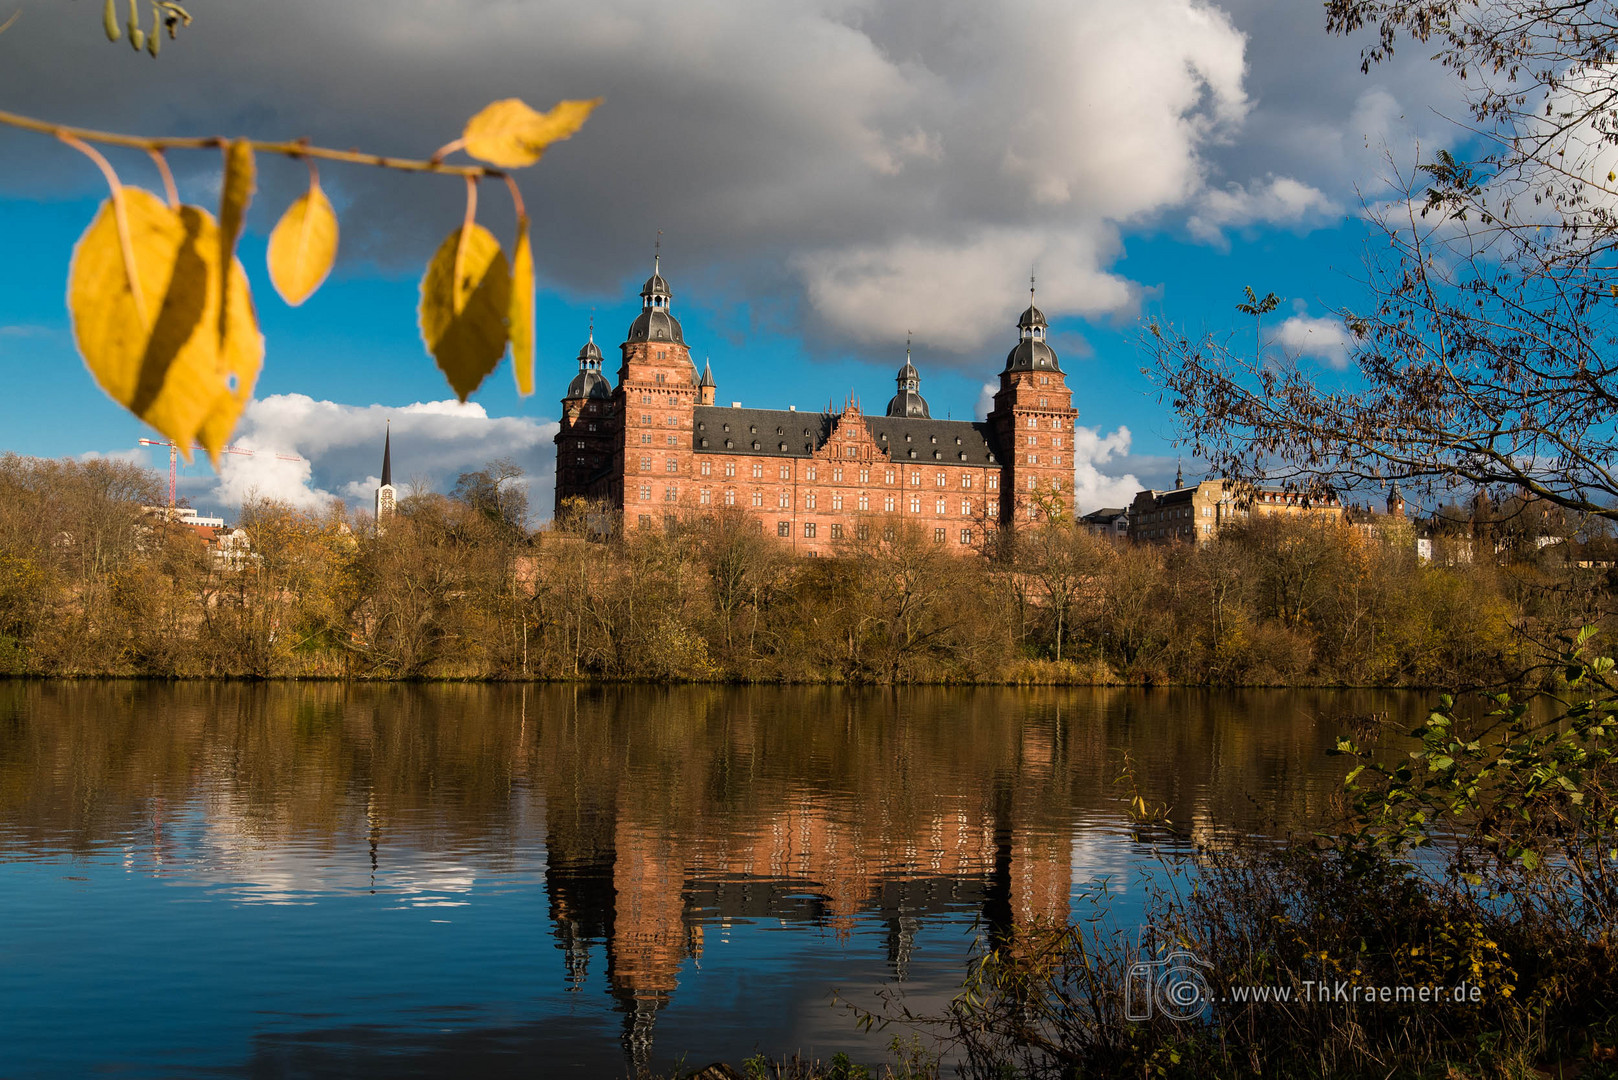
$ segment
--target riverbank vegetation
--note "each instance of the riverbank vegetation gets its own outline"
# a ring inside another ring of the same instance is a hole
[[[663,528],[600,541],[588,534],[600,517],[583,506],[538,530],[527,529],[521,489],[500,465],[462,476],[452,495],[410,494],[384,529],[338,505],[317,513],[270,501],[249,501],[239,517],[247,545],[228,549],[146,508],[161,501],[154,474],[117,461],[72,462],[0,458],[0,673],[34,675],[799,681],[864,683],[953,682],[1419,686],[1481,684],[1533,670],[1547,655],[1536,642],[1606,617],[1611,571],[1579,566],[1568,543],[1543,548],[1499,525],[1492,539],[1445,548],[1431,564],[1418,560],[1411,525],[1395,517],[1364,528],[1275,517],[1228,528],[1207,545],[1137,546],[1096,537],[1071,524],[1021,532],[998,551],[961,556],[906,522],[873,520],[869,542],[850,540],[834,558],[803,558],[740,512],[683,515]]]

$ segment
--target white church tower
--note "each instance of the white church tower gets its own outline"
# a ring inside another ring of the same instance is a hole
[[[384,521],[394,513],[396,504],[396,491],[391,479],[391,422],[389,422],[389,430],[385,437],[384,454],[380,479],[380,485],[376,492],[375,503],[375,517],[378,530],[382,530]]]

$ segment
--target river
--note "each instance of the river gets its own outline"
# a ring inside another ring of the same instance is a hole
[[[1324,754],[1351,714],[1381,710],[1415,725],[1426,697],[1392,692],[1093,689],[890,689],[0,681],[0,1076],[614,1076],[790,1052],[881,1062],[894,1031],[863,1034],[831,994],[870,1005],[887,989],[921,1010],[942,1005],[959,984],[976,934],[1006,924],[1072,916],[1103,890],[1117,920],[1135,919],[1163,855],[1237,835],[1282,836],[1328,811],[1344,765]],[[1150,842],[1132,830],[1120,777],[1126,753],[1146,802],[1167,807],[1177,839]]]

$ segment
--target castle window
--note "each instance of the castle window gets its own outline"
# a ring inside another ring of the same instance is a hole
[[[865,511],[869,509],[869,501],[868,494],[862,490],[858,497],[858,507],[861,511]]]
[[[1027,488],[1031,491],[1035,490],[1035,479],[1031,477],[1027,481]]]
[[[756,451],[760,449],[760,443],[755,439],[752,443],[752,449]]]
[[[1057,448],[1061,448],[1063,441],[1062,436],[1053,436],[1053,446]]]
[[[934,528],[934,542],[938,544],[942,544],[946,542],[947,531],[943,528]]]
[[[724,476],[729,477],[735,477],[735,462],[725,462]]]
[[[642,456],[640,459],[640,471],[649,471],[651,466],[651,458],[648,456]]]
[[[640,423],[643,425],[650,425],[653,421],[652,414],[641,414],[640,419]],[[649,400],[649,395],[647,395],[647,399]]]
[[[790,468],[786,465],[781,465],[779,471],[779,478],[785,480],[790,478]]]
[[[584,440],[576,440],[576,449],[583,449],[585,445]]]
[[[670,458],[666,459],[666,464],[665,471],[669,473],[673,473],[677,471],[678,465],[677,458]]]
[[[665,381],[665,376],[662,372],[655,375],[655,382],[662,385]],[[661,350],[658,355],[659,360],[663,358]]]
[[[812,510],[817,508],[817,493],[812,491],[806,494],[806,508]]]
[[[911,486],[919,486],[921,482],[921,474],[918,472],[911,472]]]
[[[576,458],[576,465],[581,466],[585,465],[585,459],[582,455]]]
[[[1029,435],[1025,437],[1027,446],[1037,446],[1037,436],[1033,435]]]
[[[963,489],[971,489],[973,478],[971,474],[964,474],[961,479],[961,485]]]
[[[778,537],[787,538],[791,536],[791,523],[788,521],[780,521],[778,524]]]
[[[815,522],[804,522],[804,534],[805,538],[812,539],[816,537],[816,532],[817,526]]]
[[[839,523],[834,523],[830,526],[831,538],[834,540],[839,540],[843,538],[843,526]]]
[[[884,541],[892,542],[895,538],[895,529],[890,526],[883,528],[882,537]]]
[[[884,482],[890,485],[895,482],[895,472],[891,467],[885,471],[885,480]]]
[[[869,470],[862,468],[859,473],[860,478],[859,482],[863,485],[869,484],[870,480]]]
[[[869,539],[869,526],[861,524],[856,526],[856,538],[861,541],[865,541]]]
[[[642,484],[639,489],[639,497],[640,501],[650,501],[651,497],[651,486]]]
[[[809,481],[815,481],[817,478],[817,467],[811,464],[807,467],[806,474],[806,479]]]
[[[936,436],[930,436],[930,443],[936,445],[937,441]]]
[[[756,425],[750,425],[749,432],[752,434],[757,434],[757,429]]]
[[[785,452],[787,449],[787,445],[784,441],[778,444],[778,448],[781,452]]]
[[[678,488],[674,485],[667,485],[665,492],[665,501],[670,502],[678,501]]]
[[[735,504],[735,494],[734,490],[727,490],[725,493],[725,505],[732,506]]]
[[[763,496],[761,491],[753,491],[751,497],[751,502],[754,507],[762,507],[763,503]]]
[[[643,445],[649,445],[651,442],[651,433],[641,433],[640,440]]]
[[[906,442],[911,442],[912,438],[910,434],[906,432],[905,439]]]
[[[963,499],[961,503],[961,512],[962,516],[970,516],[972,512],[970,499]]]
[[[910,511],[913,513],[921,513],[921,501],[919,495],[912,495],[910,501]]]
[[[705,506],[711,504],[711,492],[704,488],[700,493],[699,500],[700,504]]]
[[[752,476],[756,479],[762,478],[762,465],[756,462],[752,467]]]
[[[789,508],[790,504],[789,494],[785,491],[781,491],[778,496],[778,507],[784,509]]]
[[[939,472],[936,476],[936,486],[942,488],[946,486],[946,474],[943,472]]]
[[[1058,479],[1053,481],[1053,490],[1059,492],[1062,488],[1061,481]]]
[[[991,475],[987,477],[987,485],[989,490],[998,490],[999,484],[999,479],[998,475]]]
[[[941,496],[936,499],[935,508],[935,512],[940,515],[946,514],[946,499]]]
[[[724,423],[722,427],[723,432],[728,433],[730,430],[728,423]]]
[[[778,427],[776,433],[778,437],[784,435],[784,428]]]
[[[833,469],[833,483],[841,483],[843,480],[843,471],[840,465]]]
[[[711,463],[707,461],[703,461],[700,465],[700,474],[703,476],[711,476]]]
[[[671,446],[676,446],[676,437],[672,434],[666,435],[666,445]]]
[[[884,506],[884,510],[890,513],[895,510],[895,497],[891,494],[885,495]]]
[[[1038,455],[1034,454],[1028,454],[1028,464],[1038,464],[1039,460]]]
[[[641,528],[649,527],[651,522],[651,517],[647,514],[638,515],[638,523]]]
[[[1033,428],[1037,427],[1037,418],[1031,416],[1027,418],[1027,428]]]
[[[595,432],[597,429],[597,424],[593,421],[588,424],[588,430],[591,432]]]
[[[963,545],[969,545],[972,541],[972,529],[962,529],[960,532],[960,543]]]
[[[1047,398],[1043,396],[1039,398],[1039,406],[1043,408],[1048,406],[1048,402]]]
[[[855,457],[857,453],[857,447],[853,444],[848,444],[845,448],[845,456],[851,458]]]
[[[677,418],[673,415],[667,415],[664,420],[665,426],[677,426]]]
[[[1040,385],[1047,385],[1049,382],[1049,377],[1042,375],[1039,380]]]
[[[843,496],[841,492],[834,492],[832,500],[832,509],[838,511],[843,510]]]

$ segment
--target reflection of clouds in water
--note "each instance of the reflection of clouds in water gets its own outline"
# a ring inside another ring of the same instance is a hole
[[[345,852],[328,847],[296,846],[261,841],[224,819],[209,825],[187,875],[209,888],[210,893],[243,903],[266,904],[314,904],[324,897],[373,893],[397,898],[402,908],[466,906],[477,879],[477,871],[459,862],[443,862],[431,853],[388,848],[376,867],[356,859],[352,847]]]

